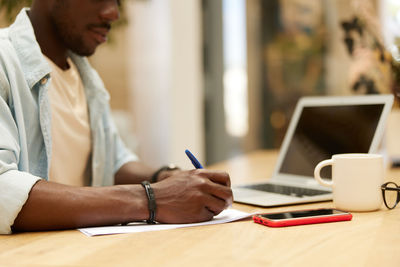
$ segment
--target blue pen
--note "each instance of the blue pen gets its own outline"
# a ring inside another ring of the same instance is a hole
[[[193,165],[196,169],[203,169],[203,166],[201,164],[191,152],[187,149],[186,148],[185,152],[187,156],[188,156],[191,161]]]

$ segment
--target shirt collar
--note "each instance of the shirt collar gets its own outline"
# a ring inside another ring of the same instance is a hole
[[[29,10],[29,8],[23,8],[18,15],[15,21],[9,28],[9,32],[10,40],[13,45],[15,49],[20,62],[24,62],[21,66],[24,73],[29,86],[32,89],[36,83],[37,83],[51,72],[51,68],[44,58],[39,45],[36,39],[32,25],[27,13]]]

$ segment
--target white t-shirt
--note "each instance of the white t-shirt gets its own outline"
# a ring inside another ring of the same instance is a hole
[[[52,128],[52,151],[51,155],[49,181],[76,186],[81,186],[88,185],[90,176],[90,163],[92,146],[91,143],[91,133],[87,103],[83,85],[78,70],[72,61],[68,57],[69,70],[63,70],[53,63],[50,59],[46,58],[52,68],[51,77],[51,81],[48,92],[51,106]]]

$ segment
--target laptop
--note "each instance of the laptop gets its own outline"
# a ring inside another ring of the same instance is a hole
[[[269,207],[326,201],[332,200],[332,189],[319,185],[313,176],[314,168],[320,161],[331,158],[332,154],[347,153],[378,153],[384,132],[387,118],[391,110],[393,99],[393,95],[365,95],[363,96],[352,96],[336,97],[332,96],[318,97],[303,97],[298,102],[283,141],[272,177],[263,183],[257,183],[235,186],[233,188],[234,202],[249,204],[264,207]],[[326,167],[321,171],[321,176],[330,179],[331,173],[330,167]]]

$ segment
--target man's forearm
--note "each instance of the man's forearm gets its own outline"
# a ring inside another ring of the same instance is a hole
[[[119,185],[126,184],[138,184],[145,180],[150,180],[151,176],[154,174],[155,170],[147,166],[140,162],[129,162],[125,164],[116,172],[115,177],[115,184],[121,184]]]
[[[92,226],[111,225],[127,222],[143,220],[148,219],[147,199],[144,191],[141,185],[123,185],[107,187],[75,187],[63,185],[42,180],[37,183],[31,190],[29,197],[16,219],[13,226],[13,231],[33,231],[63,229],[67,229]]]
[[[176,173],[179,168],[167,169],[162,168],[161,172],[149,167],[144,164],[140,162],[128,162],[121,167],[115,175],[115,184],[136,184],[140,183],[145,180],[150,181],[153,175],[156,174],[156,181],[161,181],[167,178]]]
[[[77,228],[81,227],[109,225],[149,219],[148,199],[142,184],[119,185],[106,187],[73,187],[41,180],[33,186],[27,201],[18,215],[12,228],[15,231],[33,231]],[[170,171],[171,176],[151,185],[155,196],[156,208],[155,220],[161,223],[191,223],[209,220],[231,204],[233,199],[229,175],[224,172],[201,169],[186,171]]]

